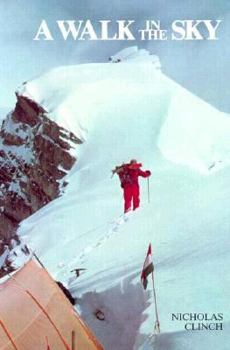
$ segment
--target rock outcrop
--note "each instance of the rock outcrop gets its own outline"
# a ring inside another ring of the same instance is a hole
[[[51,201],[59,196],[67,184],[64,178],[75,162],[76,158],[71,151],[82,142],[73,133],[61,127],[49,118],[47,112],[39,105],[25,97],[17,95],[17,101],[16,106],[13,112],[9,114],[3,122],[0,132],[0,256],[8,246],[10,249],[15,243],[19,241],[17,235],[17,228],[20,221],[26,218]]]

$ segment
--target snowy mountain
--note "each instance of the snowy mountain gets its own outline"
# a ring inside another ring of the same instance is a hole
[[[21,223],[19,232],[21,240],[37,253],[53,277],[64,282],[78,299],[77,309],[107,350],[155,349],[172,350],[208,350],[212,349],[227,350],[229,346],[228,336],[230,328],[229,299],[229,227],[230,121],[228,116],[211,107],[162,74],[158,67],[144,54],[140,59],[122,60],[116,63],[87,64],[57,68],[23,85],[18,91],[19,96],[33,101],[47,112],[50,119],[59,126],[71,131],[84,143],[76,149],[74,156],[79,158],[66,177],[69,184],[63,195],[42,208]],[[117,176],[111,177],[111,168],[135,157],[143,163],[143,168],[152,170],[150,182],[150,203],[148,203],[146,179],[141,180],[141,208],[124,216],[122,194]],[[223,313],[224,331],[185,331],[185,322],[172,321],[172,313]],[[149,242],[152,242],[155,271],[155,280],[161,328],[161,334],[153,337],[155,318],[151,284],[145,292],[140,282],[140,274]],[[77,279],[71,271],[76,268],[86,269]],[[99,309],[106,316],[103,322],[94,316]],[[22,255],[14,260],[15,267],[21,263]]]
[[[1,239],[0,246],[0,255],[4,252],[7,247],[12,248],[19,241],[16,233],[19,222],[24,219],[55,198],[59,196],[62,191],[62,187],[67,184],[63,179],[76,160],[71,154],[71,149],[75,147],[77,143],[82,143],[72,133],[60,127],[48,118],[44,109],[31,100],[18,95],[18,100],[14,111],[10,112],[3,121],[0,131],[0,179],[1,183],[0,192],[0,235]]]

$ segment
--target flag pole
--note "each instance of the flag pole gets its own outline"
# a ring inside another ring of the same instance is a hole
[[[153,293],[155,308],[155,312],[156,320],[154,330],[156,334],[159,334],[160,332],[160,325],[158,312],[157,303],[156,293],[154,279],[154,275],[152,271],[152,277],[153,289]]]

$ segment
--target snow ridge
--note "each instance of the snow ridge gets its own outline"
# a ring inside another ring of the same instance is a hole
[[[155,69],[149,60],[123,61],[113,64],[91,64],[57,68],[23,86],[22,95],[29,95],[44,107],[53,118],[85,140],[78,152],[78,161],[67,176],[69,185],[64,195],[40,210],[20,225],[20,237],[37,253],[54,278],[70,284],[71,291],[78,300],[77,308],[107,350],[152,349],[154,340],[156,350],[209,350],[213,345],[220,350],[228,350],[229,324],[230,320],[228,291],[229,277],[229,204],[230,147],[229,143],[230,125],[229,117],[203,102]],[[115,166],[136,157],[143,163],[143,167],[152,171],[150,182],[151,200],[148,204],[146,181],[140,180],[141,194],[141,208],[133,213],[125,223],[116,222],[123,209],[122,191],[117,177],[111,178],[111,171]],[[224,313],[223,332],[186,332],[183,322],[172,322],[171,315],[176,312]],[[144,291],[140,282],[140,272],[150,242],[152,243],[155,280],[162,334],[153,339],[154,309],[151,287]],[[84,272],[77,279],[69,272],[74,268],[85,268]],[[105,321],[100,321],[94,315],[99,308],[105,315]]]

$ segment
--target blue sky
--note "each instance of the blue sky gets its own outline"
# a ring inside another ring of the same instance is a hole
[[[61,0],[0,0],[0,41],[1,45],[0,66],[1,83],[0,88],[0,107],[13,107],[15,101],[14,92],[21,83],[55,66],[97,61],[106,61],[109,56],[124,47],[136,44],[140,47],[148,48],[152,53],[159,55],[165,73],[185,87],[221,110],[230,113],[230,102],[228,88],[230,77],[229,67],[230,47],[230,1],[222,0],[125,0],[68,0],[68,2]],[[98,42],[87,41],[83,42],[73,41],[64,42],[56,33],[55,21],[61,19],[89,19],[94,21],[105,19],[132,19],[137,22],[137,26],[147,19],[160,19],[164,27],[169,27],[172,21],[176,19],[223,19],[218,33],[220,38],[218,41],[182,42],[169,41],[139,42]],[[52,31],[57,39],[52,42],[36,42],[32,40],[43,18],[46,19]]]

